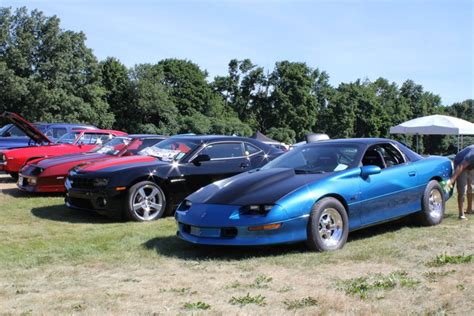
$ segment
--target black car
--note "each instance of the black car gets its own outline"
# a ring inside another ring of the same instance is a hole
[[[158,219],[165,215],[171,215],[177,205],[184,197],[206,185],[218,180],[262,166],[282,153],[281,151],[254,139],[231,136],[175,136],[146,149],[136,156],[117,158],[91,164],[71,170],[65,183],[67,191],[66,201],[67,207],[82,209],[93,210],[103,214],[114,214],[134,221],[148,221]]]

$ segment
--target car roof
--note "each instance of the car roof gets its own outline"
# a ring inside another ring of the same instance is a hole
[[[129,134],[128,137],[133,138],[153,138],[160,138],[165,139],[168,137],[163,135],[149,134]]]
[[[219,141],[241,141],[245,140],[250,141],[248,140],[253,141],[254,139],[238,136],[214,135],[176,135],[172,136],[173,139],[192,140],[197,140],[202,142]]]
[[[49,123],[39,122],[35,122],[34,125],[38,125],[50,127],[73,126],[71,127],[80,127],[88,129],[96,129],[98,128],[94,126],[89,124],[79,123]]]
[[[383,138],[341,138],[339,139],[335,139],[321,140],[316,142],[310,143],[307,145],[326,144],[348,143],[353,143],[366,145],[370,145],[379,143],[384,142],[395,142],[394,140]]]
[[[73,132],[78,132],[83,133],[81,132],[90,133],[95,133],[106,134],[110,134],[108,133],[118,136],[127,136],[128,134],[124,132],[115,130],[99,129],[78,129],[80,130],[76,130]]]

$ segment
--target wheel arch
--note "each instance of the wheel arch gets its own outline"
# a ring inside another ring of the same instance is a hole
[[[434,176],[430,178],[428,182],[432,181],[434,180],[440,182],[444,180],[439,176]]]
[[[340,202],[344,207],[348,215],[350,214],[350,209],[346,200],[340,195],[336,193],[329,193],[322,196],[315,201],[314,205],[318,203],[321,200],[329,197],[334,198]]]
[[[140,182],[145,181],[150,181],[155,183],[160,186],[160,187],[163,191],[165,195],[167,202],[169,202],[172,200],[171,197],[169,190],[166,183],[165,179],[162,178],[156,175],[142,175],[136,178],[135,178],[128,184],[127,189],[128,190],[134,185]]]

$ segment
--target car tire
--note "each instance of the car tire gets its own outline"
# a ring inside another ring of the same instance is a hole
[[[311,250],[323,252],[324,251],[330,251],[339,249],[343,247],[347,240],[349,228],[348,217],[346,209],[340,201],[334,198],[329,197],[327,198],[323,198],[314,205],[311,211],[307,228],[307,245]]]
[[[445,202],[443,190],[441,186],[438,181],[432,180],[427,185],[425,189],[424,193],[422,197],[422,208],[420,212],[416,213],[415,218],[417,223],[424,226],[433,226],[438,224],[442,222],[445,210]]]
[[[164,216],[166,207],[166,198],[164,193],[160,186],[153,182],[149,181],[142,181],[134,185],[129,189],[126,197],[125,214],[126,219],[141,222],[156,220]]]

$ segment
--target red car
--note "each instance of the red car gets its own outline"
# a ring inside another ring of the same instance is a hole
[[[37,143],[41,143],[46,145],[19,148],[0,151],[0,170],[9,173],[12,177],[16,178],[20,169],[28,162],[36,159],[75,153],[86,152],[107,141],[116,136],[125,136],[128,134],[120,131],[95,129],[83,130],[75,130],[65,134],[54,143],[40,131],[28,122],[18,117],[11,119],[12,123],[22,130],[29,137]]]
[[[143,149],[151,146],[165,139],[165,136],[157,135],[131,135],[116,137],[103,145],[99,146],[88,152],[35,160],[27,164],[21,169],[17,185],[22,190],[32,192],[65,192],[64,182],[69,170],[78,165],[83,165],[116,157],[128,156],[136,154]]]

